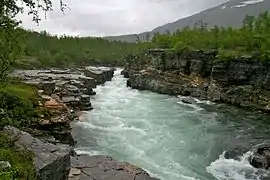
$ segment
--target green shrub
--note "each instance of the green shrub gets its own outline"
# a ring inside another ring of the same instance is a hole
[[[189,45],[184,43],[185,42],[180,41],[178,42],[174,45],[174,46],[173,50],[178,53],[187,52],[194,50],[196,48],[193,48],[193,47]]]

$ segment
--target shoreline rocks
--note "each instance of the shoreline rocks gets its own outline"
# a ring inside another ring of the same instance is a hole
[[[270,149],[269,145],[263,145],[256,147],[253,154],[250,156],[249,161],[252,166],[256,168],[260,168],[268,170],[270,167]]]
[[[133,179],[140,180],[158,180],[158,179],[150,177],[150,176],[147,172],[140,168],[125,162],[121,162],[117,161],[111,157],[105,156],[97,156],[79,155],[79,156],[71,158],[71,168],[72,166],[69,176],[69,180],[135,180]]]
[[[49,143],[45,143],[36,138],[33,137],[28,133],[21,131],[18,129],[7,125],[4,129],[4,133],[8,135],[17,147],[21,150],[26,150],[32,152],[34,155],[34,163],[36,170],[37,175],[37,179],[45,180],[54,180],[67,179],[70,169],[70,161],[71,149],[67,147],[57,146]]]
[[[114,72],[115,69],[110,68],[106,67],[97,67],[89,66],[84,69],[84,73],[86,77],[91,77],[95,79],[96,79],[97,83],[98,84],[102,84],[106,82],[106,81],[110,81],[112,79]]]
[[[37,125],[28,130],[30,133],[43,139],[49,139],[51,143],[55,137],[55,142],[59,142],[67,144],[74,145],[75,142],[71,134],[70,122],[78,118],[77,116],[77,112],[84,111],[89,111],[93,109],[90,99],[91,95],[96,95],[93,90],[96,86],[112,79],[114,72],[114,68],[96,67],[83,67],[85,68],[69,69],[60,69],[38,70],[15,70],[11,75],[11,77],[16,77],[22,79],[23,82],[34,85],[39,89],[39,94],[42,100],[40,103],[40,107],[46,111],[51,115],[41,115]],[[91,72],[97,72],[97,74],[88,74],[85,72]]]
[[[270,112],[270,62],[264,61],[260,61],[259,57],[253,56],[229,57],[225,60],[218,59],[218,51],[214,50],[204,51],[193,51],[179,54],[163,49],[155,49],[147,51],[144,57],[146,60],[139,64],[138,58],[130,59],[122,73],[127,79],[127,86],[141,90],[148,90],[162,94],[190,96],[195,97],[201,100],[208,100],[225,103],[247,108]]]
[[[102,156],[76,155],[72,148],[67,145],[59,144],[55,145],[47,142],[43,142],[27,133],[16,128],[10,126],[6,126],[3,132],[10,137],[10,138],[14,143],[20,150],[26,150],[33,153],[34,157],[34,165],[36,169],[37,180],[107,180],[135,180],[158,180],[158,179],[150,177],[150,175],[144,170],[134,165],[124,162],[120,162],[112,158],[113,157]],[[0,168],[6,168],[10,167],[9,162],[0,161]]]
[[[71,129],[70,122],[78,118],[78,114],[92,109],[90,100],[90,96],[96,94],[93,90],[96,86],[112,79],[114,68],[106,68],[88,67],[86,68],[79,68],[75,70],[57,70],[53,69],[49,70],[20,70],[13,72],[12,76],[21,78],[26,83],[32,84],[38,87],[41,100],[40,105],[44,110],[48,111],[49,115],[44,114],[40,114],[39,120],[38,124],[25,132],[10,126],[4,127],[4,131],[14,142],[19,149],[31,151],[34,155],[34,161],[38,179],[43,180],[111,180],[116,179],[135,180],[158,180],[150,177],[147,172],[140,168],[125,162],[119,162],[111,157],[101,156],[76,155],[72,147],[76,144],[71,134]]]

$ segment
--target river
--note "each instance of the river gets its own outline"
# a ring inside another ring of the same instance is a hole
[[[153,176],[165,180],[215,180],[213,179],[228,180],[251,180],[260,179],[263,173],[258,171],[250,166],[247,159],[249,152],[243,155],[239,160],[225,159],[224,156],[225,151],[236,146],[246,147],[250,148],[254,145],[264,142],[268,139],[270,130],[269,125],[270,121],[270,117],[261,113],[255,113],[220,104],[216,104],[206,101],[201,101],[197,100],[198,103],[194,105],[185,104],[181,102],[181,97],[173,97],[154,93],[147,91],[140,91],[126,87],[126,81],[120,73],[118,69],[112,81],[107,82],[103,85],[96,88],[97,95],[93,96],[91,100],[94,110],[86,113],[83,120],[73,124],[73,133],[78,143],[76,149],[77,153],[84,153],[92,155],[108,155],[114,157],[115,159],[129,162],[143,168]]]

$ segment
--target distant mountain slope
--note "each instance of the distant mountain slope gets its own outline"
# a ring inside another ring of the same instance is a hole
[[[227,26],[238,27],[242,25],[243,20],[247,14],[252,15],[257,15],[261,12],[263,11],[270,10],[270,0],[231,0],[231,1],[213,8],[183,19],[178,20],[178,21],[161,26],[153,30],[153,32],[163,32],[167,30],[171,32],[173,32],[186,26],[192,26],[198,21],[202,20],[207,23],[210,27],[215,25],[222,26]]]
[[[246,15],[257,15],[261,12],[266,11],[270,11],[270,0],[230,0],[229,2],[225,3],[213,8],[204,11],[199,13],[179,20],[175,22],[169,23],[162,26],[156,28],[150,32],[146,32],[138,34],[138,35],[141,40],[146,39],[146,34],[148,34],[152,37],[155,32],[165,32],[167,31],[174,32],[178,29],[183,28],[187,26],[194,26],[195,22],[202,20],[208,24],[211,27],[215,25],[220,26],[226,26],[239,27],[242,23],[243,20]],[[136,35],[123,35],[121,36],[111,36],[106,38],[110,40],[117,40],[131,42],[135,42],[137,38]]]

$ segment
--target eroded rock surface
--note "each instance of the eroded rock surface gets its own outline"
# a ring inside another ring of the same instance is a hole
[[[81,101],[82,96],[86,95],[91,95],[95,94],[93,91],[97,84],[97,80],[93,78],[85,76],[83,72],[77,70],[71,71],[73,70],[51,70],[17,70],[12,73],[12,77],[13,76],[21,78],[25,82],[31,84],[37,85],[41,91],[41,93],[46,95],[53,96],[58,100],[67,103],[67,105],[74,109],[81,110],[88,110],[92,109],[90,101],[90,96],[88,100]]]
[[[95,156],[81,155],[77,157],[72,157],[71,161],[71,165],[72,167],[69,176],[69,180],[158,180],[158,179],[150,177],[150,176],[147,172],[140,168],[125,162],[119,162],[110,157],[102,156]]]
[[[12,73],[11,76],[20,78],[26,83],[34,85],[38,87],[41,99],[40,106],[44,109],[49,111],[50,115],[48,116],[42,114],[37,126],[29,130],[30,133],[44,140],[47,139],[50,143],[55,137],[55,143],[59,141],[62,143],[73,145],[75,142],[71,135],[71,131],[70,122],[75,119],[78,119],[78,112],[83,111],[88,111],[93,109],[92,105],[90,101],[90,96],[96,94],[93,90],[98,84],[102,84],[106,81],[111,80],[114,70],[113,68],[97,67],[86,67],[84,68],[78,68],[73,70],[69,69],[60,69],[38,70],[17,70]],[[91,72],[93,74],[88,74],[87,72]]]
[[[133,88],[144,90],[149,90],[164,94],[190,96],[202,99],[206,99],[217,102],[222,102],[239,106],[262,110],[265,111],[270,112],[270,72],[270,63],[267,61],[260,61],[260,58],[256,56],[242,56],[221,60],[217,56],[218,52],[214,50],[204,51],[195,51],[183,53],[174,53],[174,52],[162,49],[155,49],[147,51],[143,62],[139,63],[140,61],[134,57],[128,61],[127,65],[122,73],[126,77],[128,78],[127,85]]]
[[[257,147],[256,146],[254,153],[250,156],[249,161],[252,166],[256,168],[260,168],[267,169],[267,171],[270,167],[270,149],[269,145],[262,145]]]
[[[94,78],[95,79],[96,79],[98,84],[102,84],[106,82],[106,81],[110,81],[112,78],[114,73],[114,69],[107,67],[95,67],[89,66],[84,69],[84,72],[85,76]]]

